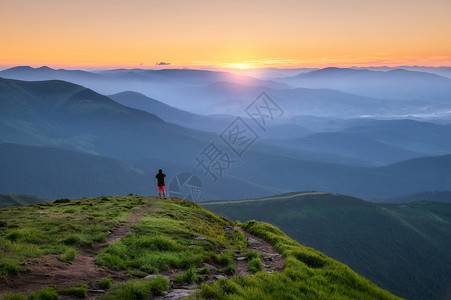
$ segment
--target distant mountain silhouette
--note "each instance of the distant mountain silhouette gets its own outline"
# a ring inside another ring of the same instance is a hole
[[[398,69],[386,71],[375,71],[360,69],[359,70],[346,68],[326,68],[322,69],[300,74],[283,81],[293,86],[309,88],[322,88],[335,89],[351,93],[372,97],[390,99],[415,100],[423,100],[445,104],[449,102],[449,96],[451,93],[451,79],[431,73]]]
[[[344,133],[364,138],[369,137],[374,140],[394,146],[429,155],[441,155],[451,153],[451,125],[441,125],[428,122],[409,120],[371,120],[363,124],[357,125],[343,130]]]
[[[0,133],[3,141],[39,145],[54,146],[111,156],[121,159],[126,159],[151,156],[156,158],[172,160],[177,152],[170,144],[174,139],[184,146],[187,157],[191,158],[202,149],[198,141],[209,141],[208,135],[165,122],[153,114],[129,108],[119,104],[107,97],[103,96],[81,86],[61,81],[26,82],[4,79],[0,79],[0,102],[2,106],[0,113],[0,120],[3,124]]]
[[[123,105],[133,108],[138,109],[154,114],[158,116],[167,122],[176,124],[185,127],[218,134],[224,130],[229,124],[233,122],[236,116],[228,115],[204,115],[193,113],[176,108],[136,92],[128,91],[108,96],[112,99]],[[288,138],[292,138],[304,136],[312,132],[300,125],[274,120],[274,124],[268,125],[269,130],[265,134],[265,138],[283,139]],[[247,118],[247,121],[253,122],[251,119]]]
[[[441,192],[434,191],[430,191],[428,192],[423,192],[414,194],[404,195],[397,197],[390,198],[382,200],[384,201],[382,202],[399,203],[406,203],[420,201],[434,201],[447,203],[451,203],[451,191],[439,191]]]
[[[216,115],[212,116],[196,114],[179,109],[168,105],[139,93],[130,91],[126,91],[118,94],[110,95],[110,98],[125,106],[145,111],[156,115],[168,122],[177,124],[185,127],[217,133],[222,131],[227,126],[236,118],[235,116],[221,115]]]
[[[164,95],[175,88],[197,85],[208,84],[220,81],[225,81],[245,84],[252,86],[265,86],[275,88],[287,88],[287,84],[269,80],[263,80],[248,76],[240,76],[229,72],[187,69],[170,69],[156,70],[134,69],[120,69],[90,72],[78,70],[53,69],[46,67],[34,68],[27,66],[20,66],[0,71],[0,77],[12,79],[32,81],[51,80],[63,80],[82,85],[103,94],[112,94],[131,90],[151,95],[155,93],[154,97],[158,99],[164,99]]]
[[[281,144],[285,147],[291,147],[298,150],[306,150],[318,153],[328,153],[331,155],[340,155],[354,159],[374,166],[383,165],[423,156],[422,154],[397,147],[372,139],[372,135],[362,136],[355,136],[350,134],[335,132],[329,133],[317,133],[309,135],[305,137],[293,140],[286,140]]]
[[[16,67],[0,71],[0,77],[23,80],[63,80],[82,85],[102,94],[114,94],[126,91],[135,91],[180,109],[200,114],[243,114],[243,109],[259,95],[262,91],[266,91],[283,104],[288,115],[306,115],[344,117],[376,116],[422,114],[449,111],[448,95],[451,91],[451,80],[431,73],[401,70],[378,71],[332,68],[304,72],[295,77],[277,78],[273,80],[259,79],[249,76],[241,76],[228,72],[218,71],[182,69],[147,70],[139,69],[121,69],[92,72],[47,68]]]
[[[0,208],[4,208],[12,206],[24,206],[48,202],[50,201],[49,199],[41,198],[35,196],[29,195],[6,194],[0,194]]]
[[[61,198],[74,198],[78,197],[108,195],[112,194],[119,195],[127,194],[134,191],[139,191],[144,194],[151,194],[153,186],[148,183],[153,176],[125,165],[117,160],[95,155],[55,148],[27,146],[23,145],[0,143],[0,159],[2,167],[0,174],[0,192],[10,194],[30,194],[50,199]]]
[[[432,104],[421,101],[410,102],[395,100],[379,99],[328,89],[297,88],[291,89],[273,89],[262,86],[251,86],[237,83],[223,82],[218,82],[208,85],[180,88],[168,93],[165,99],[183,109],[208,114],[227,111],[236,114],[243,114],[244,109],[264,90],[283,108],[287,115],[307,115],[344,118],[368,116],[380,116],[398,114],[420,113],[432,108],[436,109],[446,106],[442,104]],[[180,102],[176,99],[185,99]]]

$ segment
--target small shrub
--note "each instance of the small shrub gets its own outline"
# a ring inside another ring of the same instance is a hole
[[[109,289],[110,288],[112,284],[112,280],[109,278],[104,278],[97,281],[97,286],[98,284],[99,288],[105,289]]]
[[[157,296],[162,296],[164,291],[168,290],[169,288],[169,283],[167,279],[162,276],[157,276],[156,278],[151,280],[150,283],[150,288],[152,295]]]
[[[215,255],[215,260],[220,264],[224,266],[229,265],[233,263],[233,255],[235,255],[231,252],[225,252]]]
[[[62,241],[64,244],[69,245],[77,245],[81,246],[86,245],[90,245],[90,242],[86,240],[82,237],[78,235],[70,235]]]
[[[201,268],[198,270],[198,274],[209,274],[210,272],[210,271],[209,267],[205,266],[206,267]]]
[[[55,203],[69,203],[70,201],[70,199],[64,198],[60,199],[58,199],[53,202]]]
[[[171,238],[164,236],[157,236],[153,237],[143,236],[136,239],[136,246],[140,248],[145,248],[150,250],[165,251],[175,251],[179,249],[180,247]]]
[[[119,300],[127,300],[131,299],[136,300],[140,300],[149,299],[153,295],[162,295],[163,291],[169,289],[169,283],[164,277],[160,276],[152,280],[146,281],[133,280],[126,282],[113,285],[107,295],[105,295],[99,299],[106,300],[112,299]]]
[[[101,265],[109,267],[114,269],[121,270],[126,269],[126,264],[124,260],[120,257],[117,255],[104,252],[101,252],[97,257],[96,262],[100,264]]]
[[[251,273],[255,273],[263,269],[263,266],[260,259],[257,257],[255,257],[249,261],[249,270]]]
[[[128,272],[129,275],[137,277],[142,278],[146,277],[148,274],[149,273],[139,270],[133,269]]]
[[[312,254],[305,252],[298,251],[294,251],[293,255],[300,261],[304,263],[308,266],[312,268],[323,268],[326,263],[327,262],[318,255],[312,253]]]
[[[175,277],[174,281],[181,284],[184,283],[192,283],[196,281],[197,280],[196,271],[194,265],[192,265],[185,273],[179,274]]]
[[[1,294],[0,296],[0,300],[27,300],[27,297],[19,293],[15,293],[9,292],[10,293]]]
[[[75,209],[68,209],[64,211],[62,212],[64,213],[75,213]]]
[[[234,275],[236,271],[235,265],[234,264],[230,264],[226,267],[225,272],[228,275]]]
[[[2,220],[0,220],[0,227],[6,227],[7,226],[7,222]]]
[[[80,298],[85,298],[87,295],[87,287],[85,286],[79,286],[77,287],[70,288],[66,289],[63,289],[58,291],[58,294],[68,296],[74,296]]]
[[[18,264],[9,260],[5,259],[4,260],[0,260],[0,273],[7,275],[17,275],[22,269]]]
[[[62,261],[69,262],[67,263],[72,263],[75,258],[77,254],[77,251],[75,249],[71,248],[69,248],[61,255],[59,259]]]
[[[212,285],[202,284],[201,289],[199,293],[200,299],[225,299],[224,293],[222,291],[218,286],[219,285]]]
[[[16,241],[22,236],[22,232],[19,230],[12,230],[8,232],[5,237],[11,241]]]
[[[46,289],[42,289],[39,291],[32,293],[28,296],[28,300],[55,300],[59,298],[58,294],[54,289],[50,288],[44,288]]]
[[[238,293],[239,289],[239,286],[234,282],[225,278],[222,278],[218,280],[218,283],[221,290],[226,294],[234,294]]]
[[[257,257],[260,257],[260,253],[258,251],[254,250],[250,250],[246,252],[246,255],[245,255],[248,260],[250,260]]]

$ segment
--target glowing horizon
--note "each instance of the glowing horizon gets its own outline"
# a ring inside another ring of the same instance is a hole
[[[3,40],[0,50],[0,69],[27,64],[32,67],[47,66],[54,68],[86,69],[139,68],[214,68],[221,69],[296,68],[405,66],[451,66],[451,21],[451,0],[381,0],[376,4],[368,1],[346,0],[338,2],[330,0],[317,1],[299,0],[265,0],[257,2],[232,0],[227,2],[200,0],[183,1],[131,0],[126,2],[115,0],[80,1],[30,0],[0,0],[0,23]]]

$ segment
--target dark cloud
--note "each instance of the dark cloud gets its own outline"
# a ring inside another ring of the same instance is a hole
[[[159,62],[157,63],[155,64],[157,65],[161,65],[159,66],[165,65],[169,65],[172,63],[166,62]]]

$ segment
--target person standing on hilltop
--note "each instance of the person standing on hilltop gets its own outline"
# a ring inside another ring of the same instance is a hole
[[[166,199],[165,184],[164,179],[166,175],[162,171],[162,169],[159,169],[159,171],[156,175],[155,177],[157,178],[158,182],[158,190],[160,200],[161,198],[161,192],[163,192],[164,199]]]

